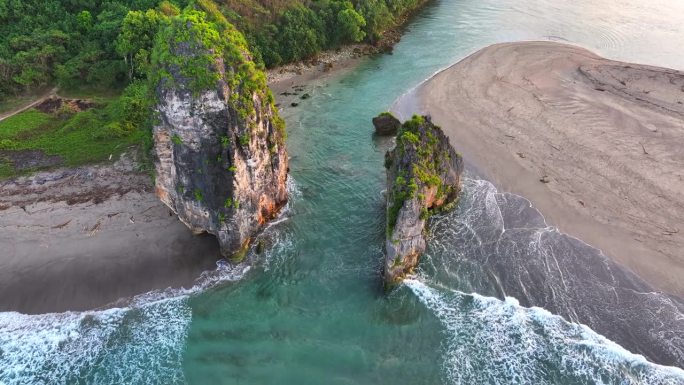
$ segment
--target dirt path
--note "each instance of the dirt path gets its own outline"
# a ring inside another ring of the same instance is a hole
[[[25,111],[41,103],[47,99],[57,94],[58,88],[56,87],[48,91],[39,98],[27,104],[14,109],[5,113],[0,114],[0,121],[2,121],[17,114]]]

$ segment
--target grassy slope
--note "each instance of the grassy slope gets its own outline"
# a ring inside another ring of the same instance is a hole
[[[62,165],[70,167],[107,160],[111,155],[114,159],[129,146],[140,143],[145,133],[139,130],[131,132],[124,132],[111,130],[107,123],[116,118],[111,103],[101,108],[80,112],[66,116],[59,116],[55,114],[46,114],[35,109],[31,109],[0,122],[0,178],[5,178],[27,173],[38,170],[32,169],[16,171],[8,151],[39,150],[48,155],[56,155],[61,157],[63,161]]]

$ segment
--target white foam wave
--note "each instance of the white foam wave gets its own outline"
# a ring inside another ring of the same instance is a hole
[[[187,297],[178,297],[152,302],[136,308],[114,308],[101,311],[73,312],[29,316],[13,312],[0,313],[0,385],[30,384],[34,385],[82,383],[113,384],[123,383],[132,384],[178,384],[184,382],[181,364],[182,346],[191,317],[190,309],[187,305]]]
[[[503,301],[474,294],[467,294],[446,288],[434,288],[416,279],[409,279],[404,282],[427,308],[431,310],[445,327],[445,370],[449,383],[513,383],[528,384],[579,383],[616,384],[683,384],[684,372],[679,368],[661,366],[650,363],[642,356],[631,353],[615,343],[596,333],[586,326],[569,322],[540,308],[523,308],[514,298],[507,298]]]
[[[169,385],[185,383],[182,370],[182,351],[192,316],[188,301],[192,296],[217,286],[242,279],[251,269],[252,260],[248,259],[239,265],[223,264],[214,270],[204,272],[191,288],[172,288],[152,291],[118,301],[113,308],[80,312],[70,312],[34,315],[26,315],[15,312],[0,312],[0,385],[53,385],[77,383],[108,384],[160,384]],[[278,231],[274,226],[286,220],[293,201],[302,196],[291,177],[288,182],[290,201],[273,226],[269,226],[261,236],[271,237],[273,241],[262,262],[267,269],[282,251],[291,248],[292,242],[289,236]]]

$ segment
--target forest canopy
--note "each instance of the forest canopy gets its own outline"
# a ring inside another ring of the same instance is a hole
[[[322,50],[334,48],[346,43],[365,41],[376,42],[385,30],[395,25],[397,18],[415,9],[424,0],[310,0],[112,0],[108,1],[88,0],[0,0],[0,91],[0,99],[38,90],[55,85],[65,89],[81,88],[108,89],[121,89],[135,80],[145,79],[149,70],[151,50],[160,27],[171,17],[179,14],[183,8],[194,5],[219,12],[245,36],[257,63],[266,68],[308,58]]]

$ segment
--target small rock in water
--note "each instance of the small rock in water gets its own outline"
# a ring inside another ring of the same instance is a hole
[[[372,119],[373,124],[375,128],[376,134],[381,135],[395,135],[398,131],[401,126],[401,122],[389,112],[384,112]]]

